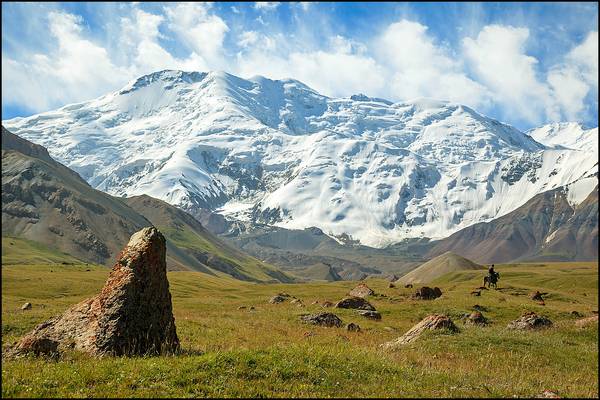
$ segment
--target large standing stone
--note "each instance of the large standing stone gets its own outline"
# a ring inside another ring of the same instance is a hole
[[[358,309],[363,310],[376,311],[375,307],[372,306],[366,299],[359,297],[348,297],[338,302],[335,306],[335,308]]]
[[[97,356],[108,355],[133,355],[156,354],[176,351],[179,347],[166,272],[166,244],[164,236],[154,227],[148,227],[132,235],[129,242],[119,255],[106,283],[99,294],[70,308],[62,315],[49,320],[39,325],[16,344],[12,350],[16,354],[32,352],[38,354],[59,353],[68,347]]]
[[[451,332],[458,332],[459,330],[448,316],[436,314],[433,314],[426,317],[420,322],[414,326],[401,337],[393,341],[388,342],[382,345],[383,348],[387,350],[392,350],[400,346],[411,342],[415,340],[426,330],[434,330],[445,329]]]

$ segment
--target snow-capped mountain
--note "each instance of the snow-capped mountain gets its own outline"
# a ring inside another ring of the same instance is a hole
[[[260,76],[246,80],[221,72],[160,71],[140,78],[120,90],[100,98],[29,117],[2,121],[14,133],[48,148],[52,156],[76,171],[94,187],[115,195],[128,196],[147,194],[193,212],[201,207],[216,210],[222,214],[294,229],[315,226],[334,235],[347,234],[367,245],[381,246],[410,237],[441,238],[474,223],[488,221],[515,210],[538,193],[579,181],[577,193],[570,200],[579,203],[595,188],[598,153],[582,142],[575,146],[566,138],[578,125],[543,127],[526,134],[458,104],[426,99],[395,103],[358,94],[349,98],[329,98],[294,80],[275,81]],[[597,142],[597,130],[583,132]]]

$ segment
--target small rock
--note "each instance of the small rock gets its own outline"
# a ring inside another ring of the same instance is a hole
[[[482,313],[478,311],[475,311],[468,315],[465,322],[468,324],[477,325],[486,325],[488,324],[488,320],[484,317]]]
[[[396,286],[392,283],[391,282],[388,284],[388,288],[395,288]]]
[[[363,298],[370,295],[374,295],[376,293],[371,289],[366,285],[367,284],[362,283],[358,285],[347,294],[351,296]]]
[[[385,326],[387,327],[384,327],[384,330],[391,332],[396,332],[397,330],[398,329],[389,326]]]
[[[359,297],[348,297],[338,302],[335,306],[335,308],[358,309],[362,310],[377,311],[366,299]]]
[[[530,299],[536,301],[541,302],[545,301],[544,300],[541,293],[538,291],[537,291],[530,294]]]
[[[254,306],[250,306],[249,309],[250,310],[255,310],[255,307]]]
[[[579,318],[583,316],[582,314],[577,311],[571,311],[571,315],[575,316],[573,317],[577,317]]]
[[[291,301],[291,304],[294,304],[300,307],[304,307],[304,305],[300,299],[295,298],[295,299]]]
[[[553,324],[547,317],[539,316],[533,312],[525,312],[520,318],[509,323],[507,327],[510,329],[524,330],[537,329],[549,327]]]
[[[246,309],[246,306],[240,306],[239,305],[238,310],[242,310]]]
[[[476,296],[481,296],[481,291],[473,291],[469,294]]]
[[[432,288],[424,286],[417,290],[413,296],[413,298],[417,299],[426,300],[430,300],[435,299],[441,296],[442,294],[441,290],[438,287]]]
[[[480,290],[489,290],[488,288],[484,286],[481,286],[476,289]]]
[[[326,313],[321,313],[313,315],[307,315],[300,317],[304,322],[322,326],[331,327],[342,327],[342,321],[339,317],[332,313]]]
[[[287,297],[286,297],[279,295],[274,295],[269,301],[269,303],[274,304],[278,304],[283,302],[287,300]]]
[[[597,314],[596,315],[586,318],[581,319],[577,321],[576,322],[576,326],[582,328],[593,324],[598,325],[599,317]]]
[[[540,398],[560,398],[557,393],[554,392],[549,390],[545,390],[537,397]]]
[[[479,305],[477,304],[472,307],[474,310],[483,312],[487,311],[487,308]]]
[[[32,304],[28,302],[27,302],[22,305],[21,310],[28,310],[32,308]]]
[[[388,275],[387,279],[389,282],[393,282],[398,280],[398,277],[394,274],[389,276]]]
[[[403,287],[408,288],[413,288],[413,285],[411,284],[407,284]]]
[[[346,330],[348,331],[355,332],[360,332],[361,329],[359,325],[354,323],[350,323],[346,326]]]
[[[315,334],[313,332],[309,331],[305,332],[303,334],[304,337],[308,337],[315,336]]]
[[[369,319],[376,320],[381,320],[381,314],[377,311],[358,311],[358,312],[360,315]]]
[[[325,308],[333,307],[334,305],[333,303],[329,301],[324,301],[326,302],[323,302],[321,306]]]
[[[311,302],[311,305],[314,305],[319,304],[319,301],[315,300],[316,301]]]

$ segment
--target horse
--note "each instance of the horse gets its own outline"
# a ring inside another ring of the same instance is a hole
[[[492,275],[486,275],[484,278],[484,288],[487,284],[488,287],[492,287],[497,288],[497,282],[499,278],[499,272],[498,274],[497,272]]]

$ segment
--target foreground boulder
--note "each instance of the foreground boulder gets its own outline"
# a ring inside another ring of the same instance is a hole
[[[403,335],[399,338],[381,345],[386,350],[393,350],[400,346],[410,343],[417,339],[425,330],[447,330],[454,333],[460,331],[448,316],[436,314],[433,314],[426,317]]]
[[[537,329],[549,327],[553,324],[547,317],[540,316],[533,312],[525,312],[520,318],[509,323],[507,327],[510,329],[524,330]]]
[[[348,297],[338,302],[335,306],[335,308],[355,309],[372,311],[376,311],[375,307],[372,306],[366,299],[359,297]]]
[[[475,311],[466,316],[465,321],[466,324],[477,325],[484,326],[488,324],[488,320],[484,317],[482,313],[478,311]]]
[[[354,297],[359,297],[363,298],[370,295],[374,295],[376,293],[371,289],[366,285],[367,284],[362,283],[358,285],[347,294]]]
[[[313,324],[328,327],[341,327],[343,323],[341,319],[337,316],[332,313],[323,312],[325,313],[321,313],[313,315],[306,315],[301,317],[302,321]]]
[[[441,290],[438,287],[432,288],[425,286],[417,290],[415,294],[414,293],[413,298],[423,300],[431,300],[440,297],[442,294]]]
[[[22,338],[9,352],[16,354],[30,353],[51,355],[58,354],[63,350],[70,348],[96,356],[111,355],[134,355],[157,354],[176,351],[179,347],[166,272],[166,244],[164,236],[154,227],[150,227],[133,234],[127,246],[121,251],[107,281],[99,294],[72,307],[63,314],[39,325],[31,332]]]

